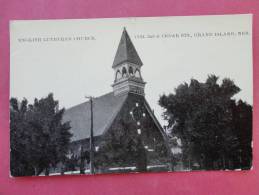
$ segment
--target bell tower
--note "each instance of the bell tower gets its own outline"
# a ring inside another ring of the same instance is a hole
[[[146,83],[144,82],[142,77],[141,74],[141,68],[143,64],[125,28],[124,28],[120,41],[114,60],[112,67],[114,69],[115,77],[114,82],[112,85],[115,97],[117,95],[128,93],[132,93],[144,96],[144,88]]]

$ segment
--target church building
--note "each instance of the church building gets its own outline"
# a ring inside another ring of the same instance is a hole
[[[143,64],[125,28],[124,28],[112,66],[114,73],[114,80],[112,84],[113,91],[98,97],[92,98],[92,107],[90,101],[75,106],[66,110],[63,119],[65,121],[70,121],[72,137],[71,139],[70,154],[69,158],[75,157],[85,160],[83,165],[87,171],[88,164],[92,159],[95,173],[114,172],[128,172],[151,171],[170,170],[170,154],[167,142],[167,137],[164,131],[145,98],[145,87],[146,83],[142,77],[141,70]],[[90,137],[92,141],[93,156],[90,155]],[[93,134],[91,138],[91,124]],[[87,158],[82,158],[83,154]]]

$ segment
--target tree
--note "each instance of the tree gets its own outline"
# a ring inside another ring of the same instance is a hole
[[[242,169],[249,169],[252,165],[252,145],[251,147],[252,141],[252,106],[246,103],[241,100],[238,101],[238,102],[232,105],[233,119],[234,117],[233,123],[235,134],[237,137],[239,141],[238,149],[237,153],[236,158],[235,168],[240,168],[239,165],[241,164]]]
[[[29,131],[26,130],[29,129],[29,128],[26,114],[28,109],[28,103],[26,99],[24,99],[19,103],[16,98],[15,100],[13,97],[10,101],[10,147],[11,151],[10,160],[11,175],[14,176],[20,176],[33,175],[34,171],[32,166],[30,166],[30,150],[28,142],[29,140]]]
[[[184,162],[186,166],[195,162],[202,166],[199,168],[214,169],[230,168],[234,157],[238,152],[241,141],[241,139],[237,132],[246,131],[251,132],[251,128],[241,129],[235,128],[237,118],[235,118],[237,103],[231,98],[240,91],[239,87],[235,85],[233,81],[229,79],[223,79],[221,85],[218,84],[218,77],[214,75],[210,75],[204,84],[194,79],[191,79],[190,84],[185,83],[178,86],[175,90],[175,94],[163,95],[159,98],[159,103],[165,110],[163,114],[164,118],[168,121],[168,127],[173,128],[172,133],[180,138],[183,146],[183,150]],[[247,117],[245,123],[249,123],[252,119]]]
[[[59,162],[65,161],[69,145],[71,134],[69,131],[70,127],[69,122],[62,122],[62,119],[65,109],[58,110],[58,101],[54,101],[53,94],[49,94],[46,98],[36,99],[34,100],[34,104],[27,105],[27,100],[23,100],[20,109],[18,105],[18,100],[13,98],[10,100],[11,108],[10,110],[11,114],[11,124],[10,122],[11,130],[11,156],[13,156],[12,162],[17,165],[19,162],[18,160],[16,164],[17,157],[22,156],[22,159],[29,168],[31,170],[33,170],[33,174],[29,173],[26,171],[20,173],[19,175],[39,175],[44,169],[46,175],[48,175],[50,167],[55,166]],[[19,166],[20,165],[11,167],[15,173]]]
[[[117,125],[115,129],[107,134],[101,144],[99,150],[96,154],[96,159],[95,165],[100,168],[105,167],[110,167],[117,166],[122,167],[135,165],[138,171],[145,171],[147,165],[146,152],[141,139],[138,135],[135,130],[136,128],[129,122],[125,122],[124,120],[120,120],[119,125]]]

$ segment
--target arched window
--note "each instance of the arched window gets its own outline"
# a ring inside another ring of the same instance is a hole
[[[121,74],[120,70],[117,70],[115,78],[115,80],[117,80],[121,78]]]
[[[141,78],[141,75],[139,69],[136,69],[135,73],[135,77],[140,78]]]
[[[124,67],[123,66],[122,73],[122,77],[126,76],[127,72],[126,68]]]
[[[129,69],[129,73],[132,77],[133,73],[133,69],[130,65]]]

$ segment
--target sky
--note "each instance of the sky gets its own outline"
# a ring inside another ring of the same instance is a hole
[[[251,104],[253,103],[252,64],[252,15],[248,14],[241,15],[158,17],[132,18],[60,20],[44,20],[10,21],[10,97],[25,98],[32,102],[35,97],[39,98],[47,96],[50,92],[54,92],[54,98],[59,100],[59,106],[67,108],[86,101],[85,96],[89,95],[97,97],[112,91],[111,85],[114,80],[114,73],[112,65],[124,26],[125,27],[143,63],[141,70],[142,77],[147,83],[145,89],[146,98],[162,125],[166,123],[160,117],[163,111],[158,104],[159,95],[173,93],[177,86],[184,82],[189,82],[191,78],[204,82],[209,74],[214,74],[222,78],[231,78],[241,88],[241,92],[234,97],[237,99],[241,99]]]

